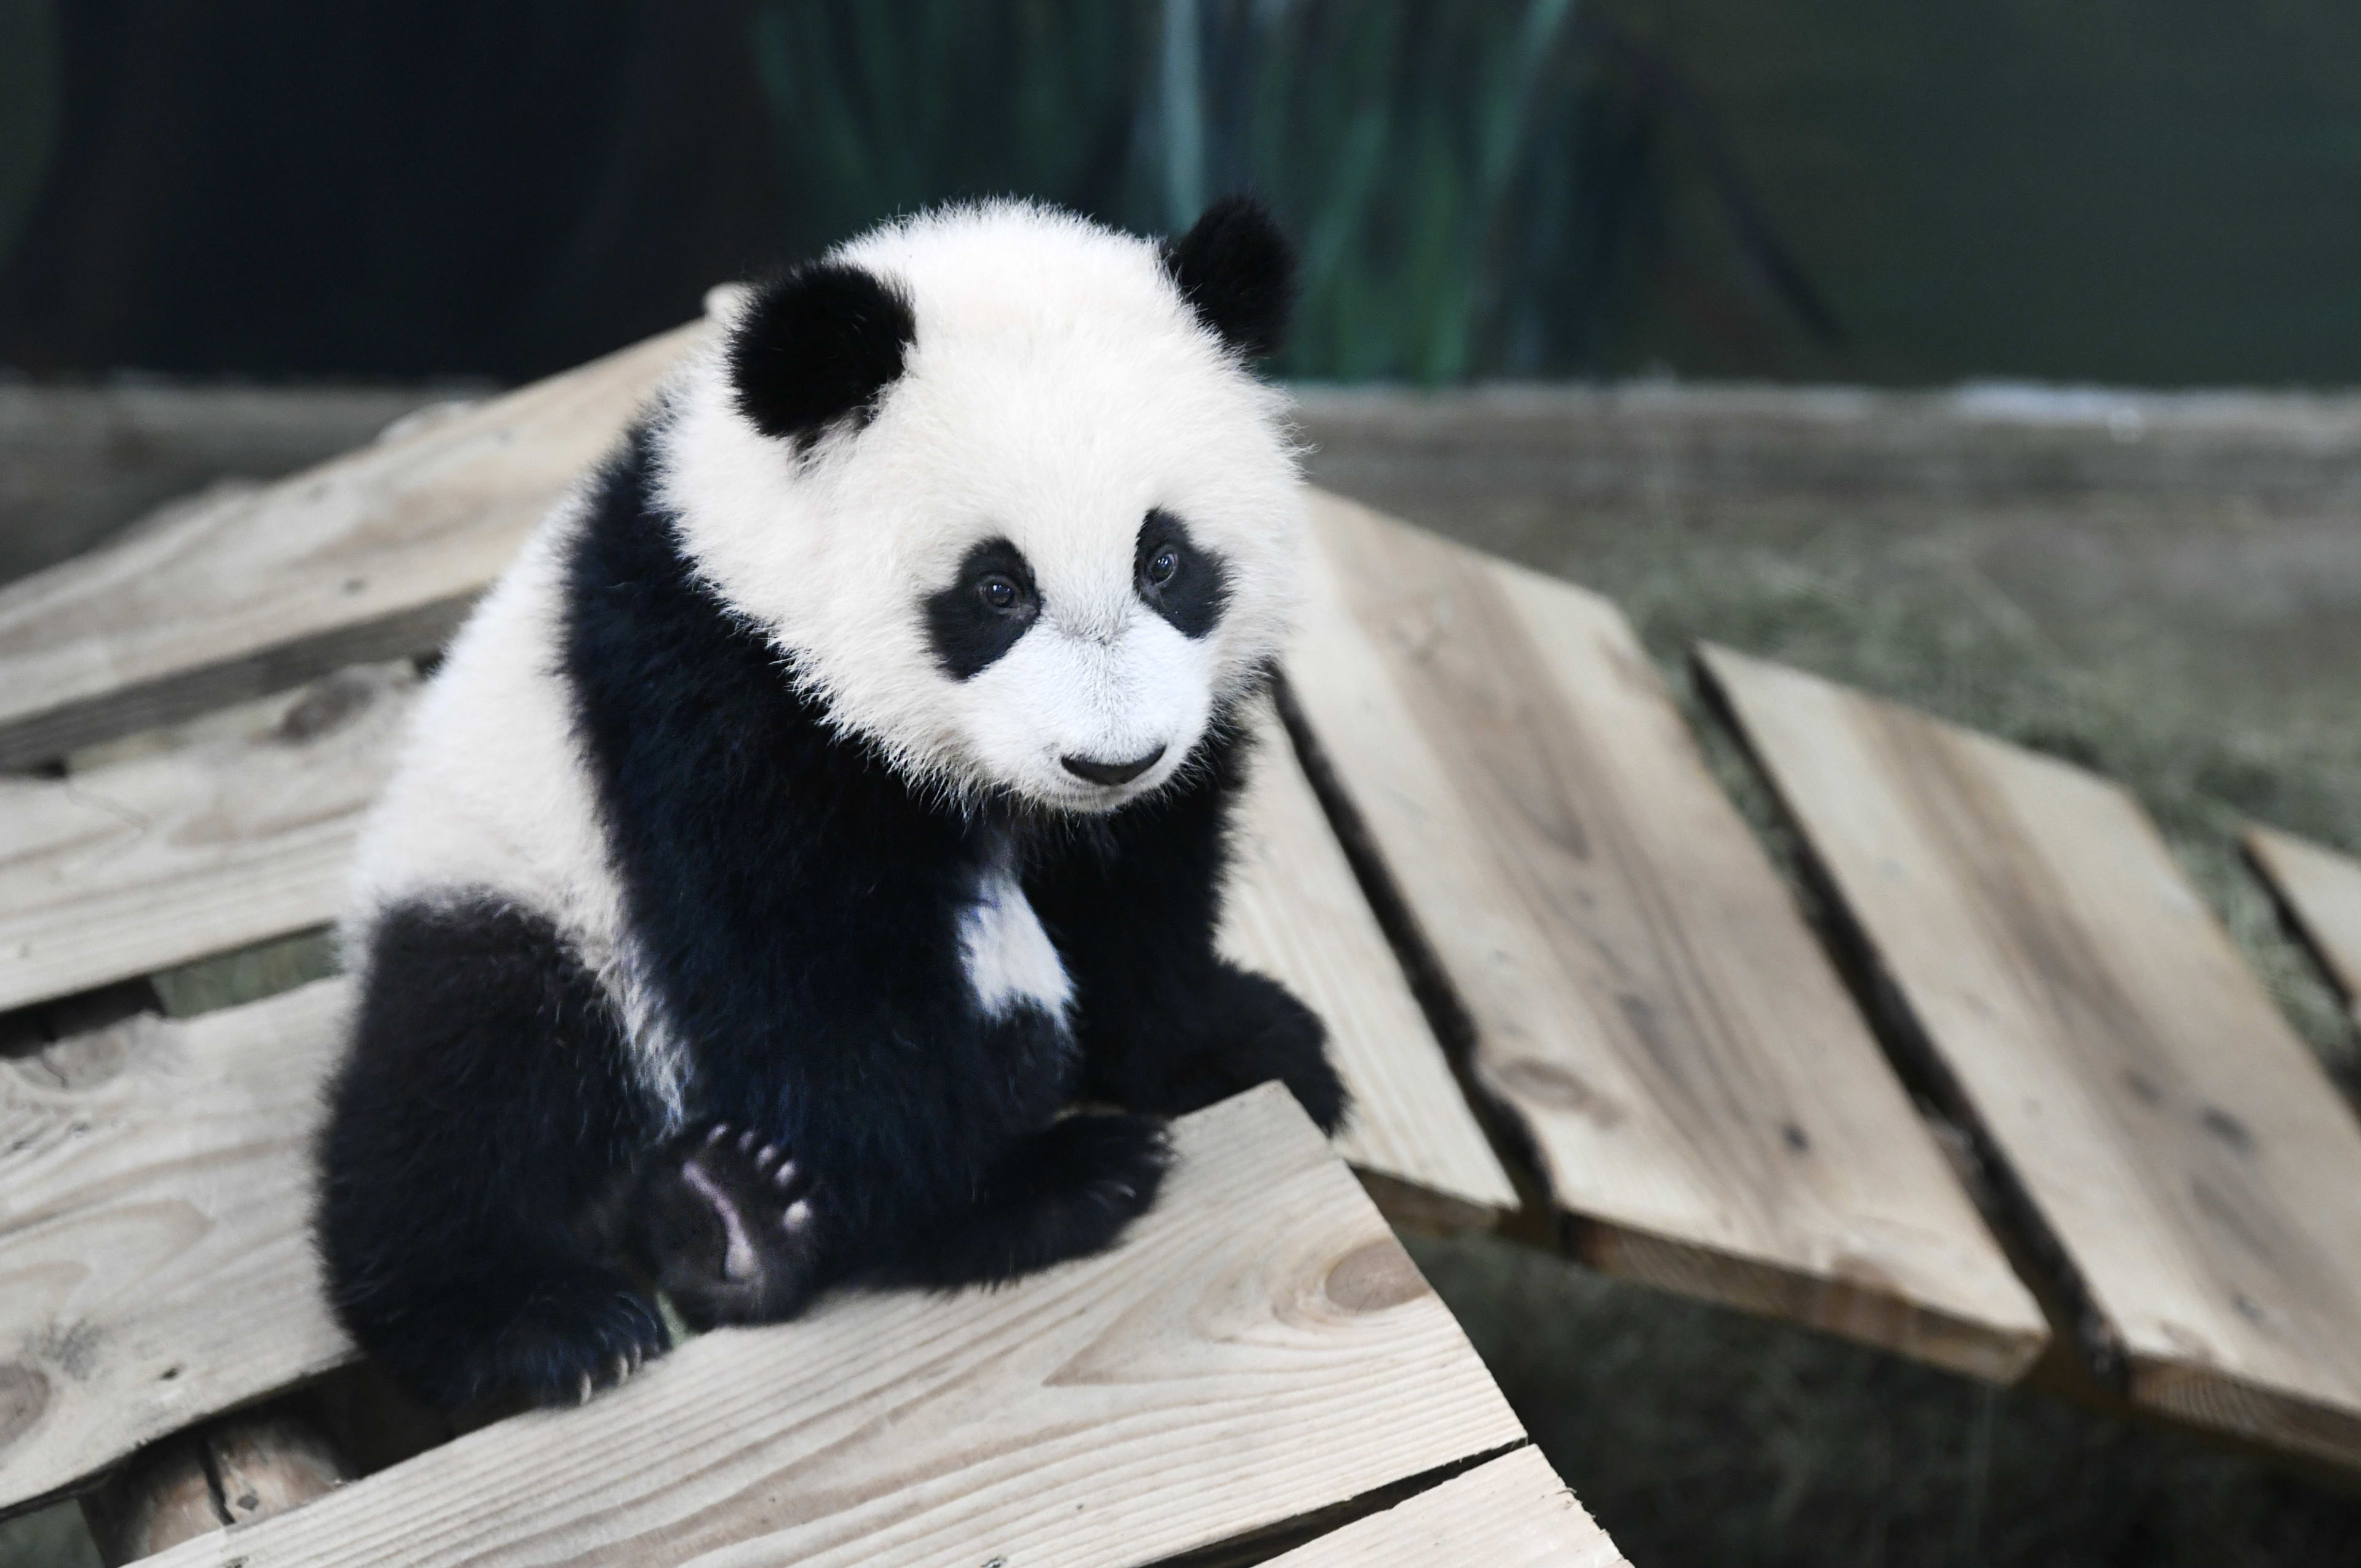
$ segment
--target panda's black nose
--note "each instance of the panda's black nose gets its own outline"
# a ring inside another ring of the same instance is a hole
[[[1104,762],[1069,754],[1061,758],[1065,769],[1079,777],[1095,784],[1111,786],[1124,784],[1138,777],[1158,762],[1166,749],[1161,744],[1134,759],[1119,762]]]

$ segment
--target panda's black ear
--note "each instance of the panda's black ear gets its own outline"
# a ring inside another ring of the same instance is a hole
[[[1232,347],[1251,359],[1276,354],[1284,340],[1296,287],[1295,250],[1265,206],[1250,196],[1235,194],[1213,203],[1186,234],[1164,242],[1164,264],[1180,292],[1201,320]]]
[[[908,299],[895,285],[861,268],[836,261],[803,265],[759,287],[738,317],[728,349],[728,363],[738,407],[764,434],[807,444],[827,426],[849,416],[864,424],[881,393],[902,374],[907,347],[915,341],[916,318]]]

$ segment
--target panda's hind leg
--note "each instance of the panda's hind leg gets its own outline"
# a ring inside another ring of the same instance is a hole
[[[650,1162],[630,1208],[633,1246],[642,1263],[688,1324],[703,1330],[721,1323],[773,1321],[791,1316],[806,1303],[817,1283],[821,1237],[809,1171],[790,1151],[752,1129],[718,1122],[675,1139]]]
[[[670,1343],[653,1298],[631,1280],[585,1217],[630,1171],[649,1134],[618,1029],[594,979],[547,919],[502,901],[465,899],[399,905],[381,915],[372,933],[352,1048],[331,1088],[315,1224],[331,1303],[353,1337],[415,1395],[445,1409],[504,1402],[571,1403],[626,1376]]]

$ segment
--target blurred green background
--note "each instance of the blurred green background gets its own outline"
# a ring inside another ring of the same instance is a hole
[[[2348,1],[1802,0],[1771,7],[1692,0],[0,0],[0,364],[56,376],[132,367],[201,374],[519,378],[554,369],[689,313],[706,284],[816,249],[878,218],[945,198],[1019,191],[1149,232],[1187,222],[1208,196],[1244,186],[1267,194],[1304,243],[1307,291],[1290,376],[1420,382],[1647,373],[1912,384],[1996,376],[2144,384],[2350,382],[2361,333],[2361,12]]]

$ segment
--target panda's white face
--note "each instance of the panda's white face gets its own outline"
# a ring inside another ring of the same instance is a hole
[[[664,446],[664,488],[697,567],[733,607],[763,627],[843,729],[872,738],[911,777],[960,793],[995,788],[1057,809],[1102,812],[1158,789],[1184,765],[1214,716],[1278,653],[1293,607],[1301,532],[1300,488],[1279,394],[1254,379],[1182,299],[1154,247],[1056,214],[1003,204],[952,212],[873,233],[831,258],[880,280],[908,306],[899,371],[855,415],[785,437],[760,430],[723,351],[696,368],[677,390]]]

